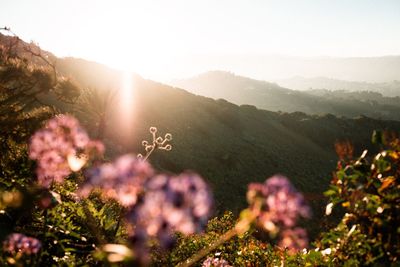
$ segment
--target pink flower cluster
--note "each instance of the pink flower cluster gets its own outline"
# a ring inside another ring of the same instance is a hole
[[[104,197],[117,200],[121,205],[129,207],[136,204],[139,195],[143,190],[143,186],[145,181],[154,175],[154,171],[148,162],[138,159],[133,155],[126,154],[120,157],[112,163],[106,163],[91,169],[85,174],[88,178],[78,191],[78,195],[82,197],[87,197],[94,188],[100,188]]]
[[[3,240],[3,250],[13,254],[20,253],[28,255],[34,254],[38,253],[41,247],[41,242],[35,238],[25,236],[25,235],[18,233],[13,233],[8,236],[4,242]]]
[[[231,267],[227,261],[223,259],[215,258],[208,257],[202,264],[202,267]]]
[[[258,220],[263,226],[270,222],[288,227],[291,227],[295,225],[298,218],[301,217],[308,218],[311,214],[310,208],[305,202],[303,195],[297,191],[287,178],[283,176],[276,175],[266,180],[263,184],[257,183],[253,183],[248,186],[247,198],[250,205],[250,209],[258,213]]]
[[[39,184],[44,187],[49,187],[52,182],[56,182],[61,183],[65,177],[69,175],[74,170],[80,169],[86,161],[85,159],[88,153],[94,150],[99,153],[104,153],[104,147],[102,143],[90,140],[89,136],[74,117],[66,115],[59,115],[48,121],[45,127],[34,134],[31,139],[29,149],[29,157],[34,160],[37,160],[38,165],[37,170],[37,176]]]
[[[288,249],[290,253],[295,253],[299,251],[308,246],[308,236],[306,230],[300,227],[298,227],[291,229],[292,228],[284,229],[280,234],[280,240],[278,244],[281,247],[286,248]]]
[[[105,163],[86,171],[87,180],[80,188],[77,194],[81,197],[87,197],[93,189],[98,188],[104,197],[115,199],[121,204],[128,208],[127,220],[131,229],[131,236],[137,257],[142,263],[148,261],[148,246],[149,240],[156,240],[165,249],[174,243],[173,232],[180,232],[187,235],[200,231],[207,223],[213,204],[212,197],[208,186],[199,175],[192,173],[184,173],[177,176],[171,176],[163,174],[156,175],[153,169],[149,163],[130,154],[119,157],[113,163]]]
[[[173,232],[180,232],[184,234],[191,234],[200,231],[206,224],[210,214],[213,204],[212,197],[208,186],[199,175],[192,173],[184,173],[178,176],[172,177],[165,175],[158,175],[150,179],[145,186],[146,193],[137,205],[130,210],[127,217],[129,222],[131,222],[135,227],[132,234],[132,238],[135,248],[140,249],[146,246],[145,241],[152,239],[156,239],[162,247],[167,248],[174,244]],[[142,257],[146,257],[142,251]]]
[[[303,195],[297,191],[287,178],[283,176],[277,175],[266,180],[263,184],[257,183],[253,183],[248,186],[247,198],[249,203],[249,209],[255,214],[257,223],[271,233],[275,234],[280,231],[280,244],[291,249],[295,249],[301,246],[305,247],[308,242],[305,230],[301,228],[291,229],[296,225],[297,221],[300,217],[307,218],[311,217],[311,212],[310,208],[305,202]]]
[[[128,154],[117,158],[114,162],[101,164],[86,171],[87,180],[80,187],[77,193],[81,197],[87,197],[93,189],[98,188],[104,197],[114,199],[127,208],[127,220],[131,229],[131,235],[135,248],[135,252],[140,261],[146,258],[149,240],[156,240],[164,249],[174,242],[172,236],[174,232],[180,232],[184,234],[190,234],[200,231],[206,224],[210,214],[213,203],[209,187],[199,175],[192,173],[184,173],[178,176],[156,175],[150,164],[144,160]],[[93,149],[100,153],[105,152],[102,144],[91,140],[75,118],[65,115],[60,115],[50,120],[44,128],[35,133],[31,139],[29,150],[29,156],[38,162],[37,174],[40,185],[47,188],[54,182],[60,182],[73,171],[80,169],[87,161]],[[29,244],[29,239],[24,239],[17,235],[11,239],[7,244],[10,250],[15,246],[26,246],[36,248],[33,239]],[[167,141],[171,141],[171,134],[166,134],[165,141],[155,139],[156,145],[163,145]],[[50,199],[48,195],[44,206],[49,206]],[[151,130],[155,138],[155,129]],[[18,245],[24,242],[29,245]]]

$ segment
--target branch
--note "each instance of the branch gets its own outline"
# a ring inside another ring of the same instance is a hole
[[[208,247],[204,248],[184,262],[182,262],[176,265],[178,267],[189,267],[193,265],[200,260],[206,256],[221,245],[232,238],[233,237],[238,234],[236,227],[235,227],[230,230],[226,232],[215,241],[208,246]]]

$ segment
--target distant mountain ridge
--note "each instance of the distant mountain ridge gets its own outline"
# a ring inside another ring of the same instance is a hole
[[[318,89],[335,90],[356,91],[367,91],[378,92],[385,96],[389,97],[393,97],[400,96],[400,79],[389,82],[375,83],[361,82],[351,81],[347,81],[322,77],[309,78],[299,77],[295,77],[276,81],[279,85],[289,88],[297,90],[307,90]]]
[[[307,78],[320,77],[326,77],[339,80],[375,83],[380,83],[391,82],[395,80],[400,80],[400,55],[371,57],[304,57],[269,55],[242,55],[229,54],[225,55],[203,56],[205,55],[189,56],[183,60],[174,62],[180,69],[179,74],[173,77],[180,78],[193,76],[196,73],[201,73],[210,70],[223,70],[232,71],[243,76],[252,77],[259,80],[276,81],[298,76]],[[197,67],[193,68],[184,68],[189,64]]]
[[[277,84],[253,79],[233,74],[234,73],[219,71],[210,71],[191,78],[172,81],[171,85],[189,90],[193,93],[217,99],[222,98],[237,104],[248,104],[257,106],[259,108],[272,111],[293,112],[299,111],[309,114],[325,114],[329,113],[338,116],[345,116],[351,118],[359,116],[366,116],[381,119],[391,119],[400,120],[400,103],[399,99],[392,99],[386,98],[384,102],[381,95],[370,95],[373,99],[358,97],[355,94],[351,97],[337,97],[332,93],[329,98],[322,94],[318,94],[314,92],[304,92],[281,87]]]

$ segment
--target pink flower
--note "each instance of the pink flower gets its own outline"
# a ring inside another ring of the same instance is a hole
[[[86,163],[87,159],[84,155],[88,155],[91,151],[95,151],[101,155],[104,151],[104,147],[102,143],[90,140],[87,134],[81,127],[78,122],[74,117],[66,115],[60,115],[48,121],[45,127],[34,134],[31,139],[29,149],[29,157],[34,160],[37,160],[38,166],[36,171],[39,184],[44,187],[49,187],[52,182],[62,183],[65,177],[69,175],[73,171],[77,171]]]
[[[134,226],[132,235],[133,245],[139,249],[145,247],[149,239],[155,239],[164,248],[170,247],[174,242],[173,233],[176,231],[186,234],[190,234],[201,231],[205,225],[210,214],[213,202],[209,187],[199,175],[192,173],[184,173],[177,176],[158,175],[148,180],[144,186],[145,193],[140,200],[129,212],[127,216],[128,221]]]
[[[208,257],[202,264],[202,267],[231,267],[227,261],[223,259],[215,258]]]
[[[298,218],[301,217],[307,218],[311,216],[311,211],[308,205],[306,205],[303,195],[297,191],[287,178],[283,176],[276,175],[266,180],[263,184],[257,183],[253,183],[248,186],[247,198],[249,203],[249,208],[256,214],[258,223],[269,231],[273,232],[275,227],[281,226],[286,227],[291,227],[295,225]]]
[[[35,238],[25,236],[25,235],[18,233],[13,233],[8,236],[4,242],[3,240],[3,250],[13,254],[20,253],[29,255],[38,253],[41,247],[41,242]]]
[[[280,240],[278,244],[281,247],[286,248],[288,249],[290,253],[295,253],[303,249],[308,247],[308,238],[306,230],[302,228],[298,227],[297,228],[291,229],[287,229],[283,230],[280,234]]]
[[[150,164],[145,161],[139,160],[133,155],[126,154],[120,157],[113,163],[106,163],[91,169],[86,173],[88,178],[78,191],[78,195],[82,197],[87,197],[94,188],[100,188],[104,197],[117,200],[121,205],[129,207],[133,205],[137,202],[138,196],[142,191],[143,189],[144,182],[154,174],[154,172]]]

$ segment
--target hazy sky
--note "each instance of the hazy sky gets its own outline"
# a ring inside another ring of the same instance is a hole
[[[42,48],[52,52],[59,56],[74,56],[93,60],[123,69],[129,69],[151,78],[164,79],[182,74],[182,70],[195,72],[202,69],[189,61],[195,55],[199,58],[233,55],[278,55],[305,56],[376,56],[400,54],[400,0],[279,0],[275,1],[261,0],[203,0],[199,1],[183,0],[104,1],[74,0],[0,0],[0,26],[8,26],[25,41],[35,40]]]

